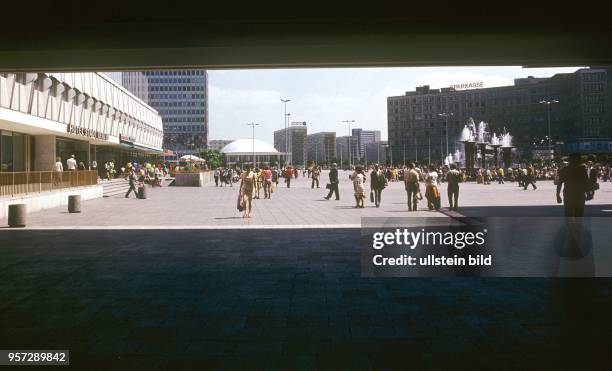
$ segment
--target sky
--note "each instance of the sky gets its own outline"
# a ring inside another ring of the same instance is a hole
[[[247,123],[257,123],[255,137],[273,145],[273,132],[284,127],[284,106],[280,99],[292,99],[287,105],[287,112],[291,114],[290,121],[306,121],[309,134],[324,131],[335,131],[338,136],[348,135],[348,126],[343,120],[355,120],[350,127],[368,130],[380,130],[382,140],[387,140],[387,124],[386,97],[404,95],[406,91],[413,91],[417,86],[428,85],[432,88],[441,88],[460,83],[483,82],[485,87],[513,85],[513,79],[530,76],[539,77],[549,77],[557,73],[573,72],[581,67],[547,68],[523,68],[519,66],[503,67],[447,67],[367,68],[287,69],[243,70],[209,70],[209,139],[239,139],[252,137],[252,129]]]

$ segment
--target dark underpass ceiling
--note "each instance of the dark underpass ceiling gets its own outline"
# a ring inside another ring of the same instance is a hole
[[[366,66],[497,65],[554,66],[559,65],[612,65],[612,33],[608,14],[593,3],[586,7],[565,8],[559,5],[487,2],[417,3],[373,2],[361,4],[357,2],[243,2],[170,2],[160,3],[109,0],[88,5],[82,1],[52,2],[3,5],[3,34],[0,46],[0,70],[96,70],[160,68],[201,66],[208,68],[254,68]]]

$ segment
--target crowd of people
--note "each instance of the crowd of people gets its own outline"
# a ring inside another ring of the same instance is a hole
[[[553,180],[557,187],[560,202],[572,205],[566,215],[582,215],[582,210],[576,209],[576,205],[593,198],[599,181],[606,182],[612,180],[612,169],[610,164],[597,163],[594,158],[589,158],[585,163],[579,155],[572,154],[563,168],[558,163],[534,164],[524,164],[508,168],[498,167],[481,168],[470,172],[455,165],[445,166],[410,163],[405,166],[391,166],[375,164],[367,167],[356,166],[349,170],[349,179],[353,184],[355,208],[365,208],[366,186],[369,177],[370,200],[376,207],[380,207],[383,191],[390,182],[403,182],[407,197],[407,206],[409,211],[416,211],[420,200],[425,199],[428,210],[439,210],[441,206],[441,198],[440,187],[446,182],[450,211],[458,211],[459,187],[460,183],[473,180],[478,184],[488,185],[494,183],[516,182],[518,186],[524,189],[537,189],[537,180]],[[282,179],[287,188],[291,188],[291,179],[297,179],[300,175],[310,178],[310,188],[320,188],[322,167],[315,164],[308,167],[302,167],[267,165],[261,168],[248,166],[242,169],[238,166],[219,167],[213,170],[215,186],[220,187],[228,186],[233,187],[234,183],[240,183],[237,206],[243,213],[243,217],[250,218],[252,210],[252,200],[261,198],[270,199]],[[157,163],[129,161],[118,169],[114,160],[106,161],[100,172],[102,178],[110,180],[117,177],[123,177],[129,181],[130,187],[125,197],[133,192],[137,195],[137,188],[149,183],[153,186],[161,186],[163,177],[178,169],[166,163]],[[89,170],[99,170],[95,160],[88,166],[71,155],[64,166],[59,156],[54,166],[55,172]],[[326,187],[330,191],[323,199],[330,200],[334,195],[336,200],[340,199],[338,185],[340,181],[337,164],[333,163],[330,167]],[[560,197],[562,188],[564,197]],[[585,189],[582,193],[576,189]]]
[[[587,200],[592,199],[600,181],[606,182],[612,179],[610,164],[595,163],[592,159],[583,164],[579,155],[569,156],[569,162],[562,167],[556,164],[524,164],[511,168],[495,167],[478,169],[471,173],[452,164],[448,166],[420,165],[413,163],[398,167],[375,164],[367,167],[356,166],[350,170],[349,179],[352,183],[355,208],[364,208],[367,194],[366,187],[369,178],[370,200],[377,208],[381,205],[383,191],[390,182],[403,182],[407,197],[407,206],[409,211],[417,211],[419,201],[424,199],[429,210],[439,210],[441,206],[441,187],[445,183],[450,211],[458,211],[459,193],[460,183],[473,180],[478,184],[488,185],[492,183],[516,182],[518,186],[524,189],[537,189],[536,182],[540,180],[553,180],[559,191],[563,189],[563,199],[559,196],[558,200],[566,205],[566,215],[581,216],[584,211],[575,207]],[[262,169],[246,167],[245,171],[219,168],[215,172],[215,182],[217,186],[237,171],[236,179],[240,184],[238,202],[238,209],[244,212],[243,217],[247,218],[251,216],[252,208],[252,199],[260,198],[260,190],[264,188],[264,198],[270,198],[282,177],[288,189],[292,178],[297,178],[299,173],[311,179],[311,188],[320,188],[321,167],[316,165],[306,168],[266,166]],[[323,198],[329,201],[334,195],[336,200],[340,199],[338,185],[340,181],[337,164],[333,163],[330,168],[326,187],[330,192]]]

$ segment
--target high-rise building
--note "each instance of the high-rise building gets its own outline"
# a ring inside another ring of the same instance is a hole
[[[388,126],[388,138],[394,160],[402,158],[404,154],[410,159],[429,159],[439,162],[445,156],[447,131],[449,152],[454,152],[460,145],[457,141],[466,122],[471,116],[477,123],[481,121],[488,123],[491,131],[499,133],[506,129],[513,137],[513,143],[523,154],[532,150],[535,142],[546,143],[548,134],[548,107],[550,111],[551,143],[559,143],[579,138],[612,137],[612,124],[609,120],[612,107],[609,83],[611,68],[584,68],[571,73],[557,74],[549,78],[537,78],[531,77],[515,79],[514,85],[510,86],[464,90],[456,90],[452,88],[432,89],[424,85],[404,95],[387,98]],[[549,105],[539,103],[543,100],[559,102]],[[453,116],[440,115],[449,113]]]
[[[364,160],[369,164],[375,163],[384,164],[387,162],[386,158],[387,150],[387,141],[376,141],[374,142],[370,142],[365,144]]]
[[[352,136],[344,136],[336,138],[336,147],[337,159],[340,163],[348,165],[351,164],[356,164],[360,162],[358,140]],[[349,145],[351,150],[349,155]]]
[[[281,129],[274,132],[274,147],[280,152],[288,154],[283,156],[283,160],[292,165],[306,165],[307,161],[307,129],[306,122],[292,122],[287,129]],[[285,146],[287,143],[287,149]]]
[[[372,130],[364,130],[360,128],[352,129],[351,135],[351,139],[356,147],[356,152],[354,153],[357,159],[362,160],[365,156],[365,148],[366,144],[380,141],[381,134],[379,130],[374,131]]]
[[[339,165],[344,165],[345,163],[349,164],[349,153],[348,149],[349,143],[349,136],[342,136],[336,138],[336,152],[337,156],[336,158]]]
[[[336,132],[319,132],[307,136],[307,142],[308,152],[307,161],[313,161],[318,164],[328,164],[336,159]]]
[[[119,73],[120,83],[127,89],[142,100],[149,103],[149,86],[147,77],[144,72],[122,72],[124,73]]]
[[[164,149],[169,149],[179,154],[192,154],[207,148],[208,134],[208,86],[207,71],[200,69],[193,69],[189,70],[165,70],[138,72],[122,72],[122,82],[125,87],[157,110],[162,117],[164,128]]]

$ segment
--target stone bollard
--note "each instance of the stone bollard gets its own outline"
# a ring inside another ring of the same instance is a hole
[[[68,202],[68,212],[71,213],[80,213],[81,211],[81,195],[69,195]]]
[[[13,228],[18,227],[26,227],[26,204],[13,204],[9,205],[8,212],[8,221],[9,227]]]
[[[139,186],[138,193],[138,197],[141,199],[146,199],[147,197],[146,191],[146,187],[144,186],[140,187]]]

